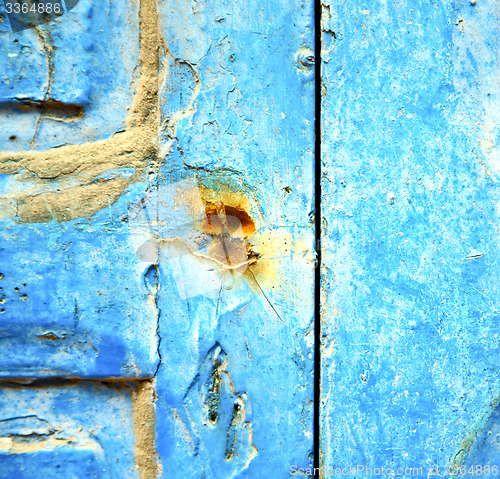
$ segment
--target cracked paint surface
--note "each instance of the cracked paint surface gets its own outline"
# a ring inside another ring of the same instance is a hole
[[[138,478],[134,460],[134,441],[132,396],[130,387],[121,389],[89,383],[81,383],[66,387],[23,387],[13,384],[0,387],[0,475],[1,479],[43,477],[63,477]]]
[[[4,151],[41,150],[66,144],[77,144],[107,138],[116,132],[124,129],[129,107],[136,89],[138,53],[138,2],[132,1],[125,4],[117,1],[82,0],[71,11],[58,19],[34,28],[14,33],[0,30],[0,57],[2,61],[2,71],[0,77],[0,149]]]
[[[498,178],[496,151],[498,147],[498,1],[390,2],[365,1],[357,5],[324,1],[322,22],[323,60],[322,92],[323,98],[323,250],[321,456],[322,465],[337,468],[361,463],[374,467],[422,467],[425,478],[429,467],[439,466],[443,478],[445,466],[498,461],[498,454],[467,452],[483,429],[477,425],[491,414],[499,395],[499,319]]]
[[[268,4],[253,1],[241,4],[187,2],[159,2],[161,29],[166,43],[161,84],[160,155],[167,155],[159,170],[158,184],[181,180],[185,176],[195,174],[206,203],[219,199],[227,206],[242,208],[255,224],[255,231],[245,239],[259,259],[235,279],[222,274],[219,289],[183,301],[174,293],[176,286],[169,262],[159,262],[161,293],[159,300],[162,363],[157,374],[157,415],[165,419],[158,427],[156,444],[165,477],[172,477],[180,468],[193,477],[239,477],[288,477],[290,464],[310,465],[312,448],[313,332],[310,326],[313,314],[313,227],[308,216],[313,208],[313,150],[314,84],[310,66],[312,42],[312,3],[299,1]],[[234,386],[221,396],[222,424],[211,424],[202,401],[203,361],[218,344],[227,356],[227,370]],[[249,423],[236,437],[243,442],[234,446],[234,455],[229,454],[235,428],[227,425]],[[234,394],[247,397],[235,412]],[[197,401],[187,394],[195,388]],[[251,443],[244,435],[252,428]],[[184,457],[194,457],[187,465]]]
[[[1,376],[6,377],[35,377],[39,374],[53,376],[149,378],[156,372],[158,361],[156,340],[157,319],[142,277],[144,266],[137,261],[134,249],[129,243],[127,207],[143,195],[147,184],[145,171],[153,153],[157,128],[156,117],[150,112],[154,101],[154,85],[148,72],[156,66],[154,53],[156,38],[154,25],[142,28],[140,64],[141,79],[127,121],[127,130],[117,137],[106,140],[34,152],[2,153],[0,157],[3,227],[0,233],[2,304],[0,310]],[[143,16],[151,17],[150,4],[141,6]]]
[[[480,424],[473,431],[467,442],[464,440],[463,447],[455,457],[456,463],[464,466],[467,472],[473,469],[477,475],[482,470],[477,468],[478,465],[489,465],[498,465],[500,462],[500,410],[499,406],[500,400],[496,399],[492,404],[488,405],[486,417],[481,418]],[[492,476],[496,475],[490,466],[490,472],[484,469],[481,475]]]
[[[187,432],[186,436],[192,448],[191,453],[195,461],[194,469],[200,477],[212,478],[223,477],[236,477],[241,470],[245,470],[258,452],[257,448],[252,444],[252,426],[250,422],[245,421],[247,406],[243,397],[238,395],[231,380],[228,368],[229,359],[218,343],[208,353],[201,363],[197,374],[187,391],[184,400],[184,411],[188,421],[185,427]],[[174,415],[176,421],[181,424],[182,416],[178,413]]]

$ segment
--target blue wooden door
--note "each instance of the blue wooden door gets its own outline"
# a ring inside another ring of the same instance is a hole
[[[314,257],[313,191],[314,177],[314,35],[312,2],[236,2],[119,1],[83,0],[64,4],[66,14],[19,29],[8,4],[2,5],[0,111],[1,234],[0,397],[0,477],[226,478],[237,477],[288,477],[290,465],[312,466],[313,439]]]
[[[402,477],[497,477],[500,464],[498,338],[498,137],[499,117],[498,4],[497,0],[444,0],[339,2],[306,0],[250,2],[154,0],[57,0],[41,2],[1,0],[0,19],[0,478],[252,478],[397,476]]]

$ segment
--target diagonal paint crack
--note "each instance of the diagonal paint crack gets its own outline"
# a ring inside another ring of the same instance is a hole
[[[193,93],[188,106],[184,109],[179,110],[169,116],[161,122],[160,128],[165,130],[167,133],[167,137],[170,141],[162,147],[159,155],[158,156],[162,158],[168,155],[172,149],[176,139],[176,127],[178,122],[183,119],[193,115],[196,111],[196,107],[195,103],[198,96],[201,91],[201,82],[200,77],[193,65],[188,61],[174,56],[167,43],[164,37],[161,37],[161,42],[163,50],[168,58],[169,56],[175,63],[185,65],[189,68],[194,78],[195,86]],[[168,67],[166,64],[160,77],[158,82],[161,86],[167,75]]]
[[[249,270],[254,280],[262,294],[276,315],[283,324],[287,324],[285,322],[279,314],[269,299],[264,292],[259,283],[255,277],[254,273],[250,270]]]
[[[44,101],[47,101],[50,97],[53,81],[54,68],[53,53],[54,47],[50,33],[49,28],[46,24],[47,32],[44,31],[42,26],[36,26],[36,32],[38,37],[41,42],[46,55],[47,63],[47,86],[44,95]],[[32,148],[36,141],[37,136],[40,129],[43,116],[43,112],[41,112],[37,120],[33,137],[30,143],[30,148]]]

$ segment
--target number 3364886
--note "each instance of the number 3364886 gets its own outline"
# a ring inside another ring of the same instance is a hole
[[[17,3],[6,3],[5,5],[7,15],[12,13],[17,14],[23,13],[24,14],[33,13],[37,13],[41,14],[45,13],[49,14],[56,13],[63,13],[61,6],[58,2],[54,3],[46,2],[48,3],[23,3],[25,2],[20,3],[16,2]]]

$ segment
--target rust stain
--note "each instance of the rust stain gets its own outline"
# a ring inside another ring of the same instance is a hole
[[[0,102],[0,110],[16,110],[29,112],[30,111],[35,111],[43,114],[45,118],[48,118],[60,121],[71,122],[82,118],[84,114],[84,108],[80,105],[63,102],[51,99],[42,101],[34,99],[19,98],[17,101],[8,103]],[[14,142],[17,139],[15,135],[12,135],[9,139]]]
[[[38,336],[39,338],[48,340],[55,341],[65,339],[65,337],[64,336],[60,337],[55,334],[56,333],[51,332],[47,332]]]
[[[313,271],[315,260],[312,243],[307,234],[300,234],[310,226],[284,227],[269,225],[265,220],[258,200],[252,187],[246,184],[237,172],[215,171],[213,172],[197,172],[195,186],[177,190],[175,197],[176,209],[185,206],[188,213],[193,215],[195,229],[212,238],[206,252],[198,251],[177,236],[162,239],[162,245],[176,243],[175,247],[181,249],[183,254],[189,253],[203,260],[213,261],[223,270],[230,270],[233,274],[233,280],[237,281],[240,277],[247,282],[257,296],[263,297],[272,310],[272,314],[285,323],[279,308],[294,311],[297,304],[302,304],[310,299],[311,290],[301,283],[302,288],[297,288],[297,280],[284,281],[291,266],[299,271]],[[279,297],[280,308],[271,300],[271,296]]]
[[[257,230],[259,224],[262,220],[258,204],[251,196],[248,186],[244,185],[237,175],[216,173],[209,176],[195,175],[195,185],[183,189],[179,187],[174,196],[175,208],[187,207],[186,212],[192,216],[194,230],[211,237],[211,241],[207,248],[206,254],[196,250],[193,246],[174,234],[169,237],[161,238],[159,243],[163,245],[177,243],[177,247],[187,251],[192,255],[215,262],[222,269],[243,271],[250,265],[255,263],[259,256],[253,249],[248,240]]]
[[[203,231],[211,234],[220,235],[227,231],[238,234],[238,227],[241,226],[243,234],[241,238],[246,238],[256,231],[255,224],[253,220],[246,211],[237,207],[224,204],[221,200],[216,204],[206,204],[205,210],[206,214],[206,219],[202,227]]]

